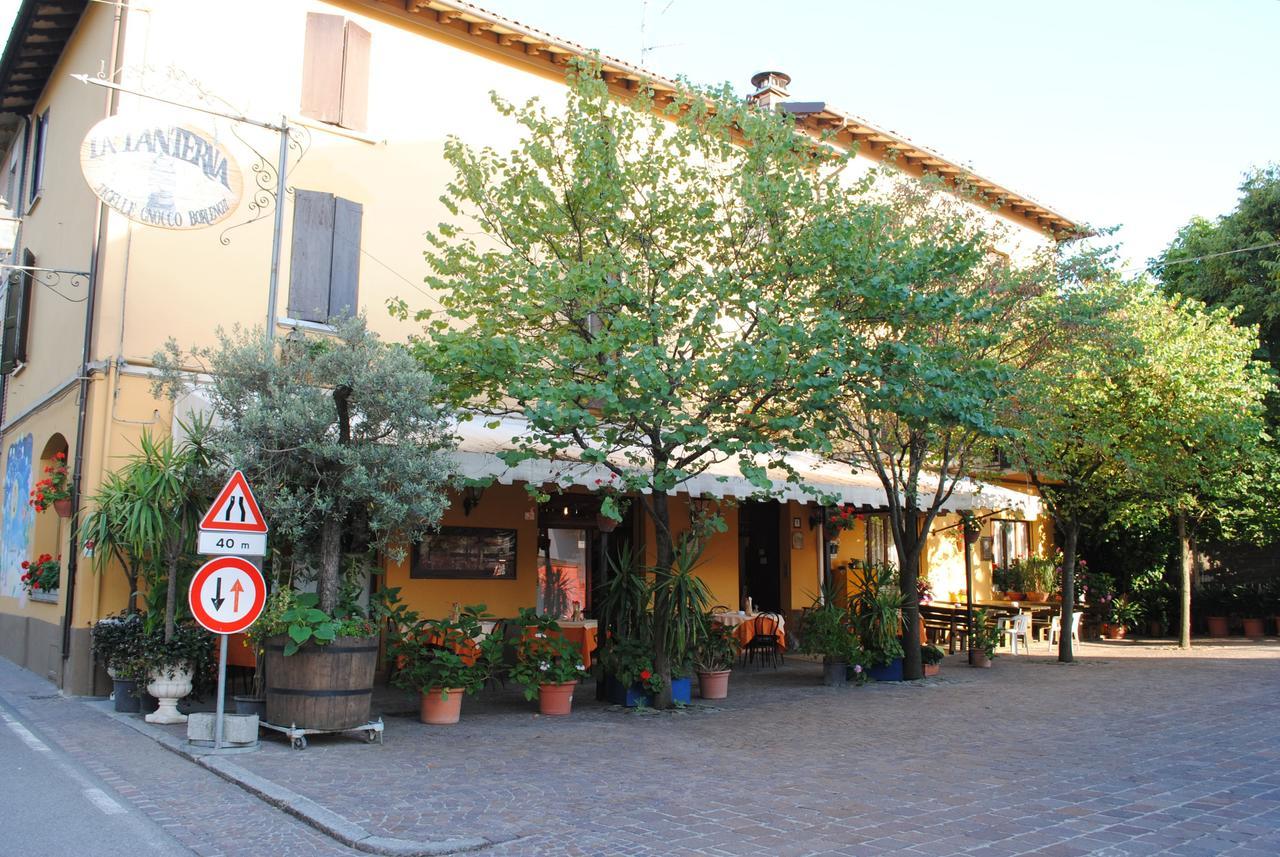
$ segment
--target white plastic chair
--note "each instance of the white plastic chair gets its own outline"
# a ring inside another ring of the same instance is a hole
[[[1047,636],[1049,649],[1052,651],[1053,647],[1057,642],[1061,629],[1061,615],[1053,615]],[[1079,630],[1082,617],[1082,613],[1078,611],[1074,611],[1072,618],[1071,640],[1076,644],[1080,644]]]
[[[1017,655],[1017,644],[1020,637],[1025,654],[1030,654],[1029,643],[1030,632],[1029,627],[1031,617],[1029,613],[1019,613],[1012,617],[1004,617],[998,620],[998,630],[1003,638],[1008,638],[1008,644],[1013,654]]]

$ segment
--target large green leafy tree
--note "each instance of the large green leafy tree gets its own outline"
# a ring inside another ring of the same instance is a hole
[[[158,386],[176,397],[190,389],[192,368],[207,374],[209,380],[201,386],[216,419],[210,442],[222,462],[244,470],[261,502],[271,528],[273,549],[316,577],[320,609],[332,614],[338,606],[343,549],[379,548],[395,558],[437,524],[445,507],[452,436],[449,410],[440,405],[439,385],[402,346],[383,343],[359,317],[337,322],[333,334],[314,334],[271,344],[260,331],[220,333],[218,345],[185,354],[173,343],[155,358],[163,373]]]
[[[589,65],[572,71],[564,111],[534,101],[517,107],[495,97],[495,103],[523,132],[518,147],[505,155],[450,140],[444,154],[456,173],[443,199],[455,218],[429,235],[430,283],[445,312],[421,311],[427,332],[414,345],[425,364],[451,376],[456,401],[487,415],[520,415],[528,424],[505,459],[566,458],[609,468],[624,489],[635,493],[655,531],[656,572],[670,573],[676,541],[669,508],[672,494],[715,463],[738,459],[742,472],[763,491],[771,490],[764,466],[800,427],[805,403],[836,382],[815,349],[838,320],[815,299],[844,230],[830,225],[847,211],[837,170],[847,158],[796,134],[789,117],[747,105],[725,92],[683,91],[661,110],[644,87],[626,102],[615,98]],[[671,667],[664,645],[671,607],[661,586],[655,595],[655,667],[669,678]],[[657,704],[669,705],[669,683]]]
[[[823,298],[846,317],[841,336],[831,340],[831,367],[841,373],[842,394],[816,415],[832,457],[875,472],[885,492],[898,563],[903,600],[904,675],[912,679],[922,676],[917,583],[923,550],[936,517],[972,468],[972,453],[1007,433],[997,420],[1014,371],[1037,360],[1043,345],[1026,312],[1030,300],[1046,288],[1047,259],[1037,259],[1017,268],[995,249],[1001,237],[966,204],[963,190],[887,176],[881,186],[889,187],[872,215],[847,220],[854,230],[842,237],[843,253],[836,257]]]
[[[1266,365],[1252,359],[1257,331],[1234,326],[1225,309],[1208,310],[1197,301],[1164,297],[1146,282],[1124,283],[1102,268],[1091,281],[1075,283],[1041,304],[1056,332],[1051,358],[1022,376],[1011,416],[1018,429],[1014,449],[1050,507],[1064,535],[1063,627],[1070,627],[1074,596],[1075,548],[1081,525],[1138,514],[1185,520],[1212,516],[1226,501],[1234,477],[1257,457],[1263,435],[1263,400],[1271,385]],[[1190,646],[1190,565],[1183,562],[1181,645]],[[1070,661],[1073,655],[1069,633],[1061,636],[1059,660]]]
[[[1237,323],[1259,326],[1263,356],[1280,367],[1280,165],[1271,165],[1247,174],[1240,187],[1241,197],[1233,212],[1214,220],[1196,217],[1182,228],[1167,248],[1151,262],[1167,293],[1193,297],[1211,306],[1238,307]]]

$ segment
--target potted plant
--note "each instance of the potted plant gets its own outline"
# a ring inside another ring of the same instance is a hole
[[[606,685],[606,695],[610,702],[628,707],[651,706],[654,694],[663,688],[663,680],[654,669],[651,644],[645,640],[633,638],[609,639],[600,649],[599,668]]]
[[[935,676],[940,673],[940,666],[945,656],[943,650],[934,645],[921,645],[921,655],[923,667],[923,673],[925,677]]]
[[[394,686],[420,694],[420,721],[432,725],[450,725],[459,722],[462,696],[479,690],[501,663],[503,641],[499,634],[483,635],[481,621],[489,618],[484,605],[469,605],[458,610],[458,615],[440,619],[419,620],[416,613],[405,610],[395,613],[396,620],[388,642],[388,653],[395,665],[391,681]]]
[[[1253,587],[1241,587],[1238,601],[1242,615],[1243,633],[1246,638],[1259,639],[1265,636],[1264,616],[1267,612],[1267,607],[1261,590]]]
[[[1230,629],[1229,616],[1235,601],[1235,593],[1232,587],[1220,581],[1208,581],[1200,586],[1195,593],[1192,603],[1205,618],[1209,637],[1229,637]]]
[[[196,624],[180,624],[164,631],[157,630],[142,637],[140,656],[146,679],[146,691],[159,702],[157,710],[146,715],[146,722],[166,725],[186,722],[187,716],[178,711],[177,703],[200,686],[207,688],[215,660],[214,648],[206,631]]]
[[[1112,640],[1124,639],[1128,628],[1136,627],[1141,618],[1141,607],[1137,602],[1132,600],[1126,595],[1119,595],[1110,600],[1107,607],[1108,615],[1102,624],[1102,635],[1105,639]]]
[[[727,697],[730,675],[740,649],[740,642],[733,630],[715,621],[713,614],[705,617],[707,626],[694,656],[694,665],[698,678],[701,699],[723,699]]]
[[[840,605],[840,590],[834,580],[823,586],[823,593],[801,617],[799,623],[800,653],[822,657],[824,670],[823,683],[828,686],[837,686],[845,684],[851,668],[855,666],[862,667],[858,640],[847,609]],[[862,675],[862,668],[856,674]]]
[[[1000,633],[986,610],[980,609],[974,612],[973,618],[972,639],[970,649],[970,666],[984,668],[991,668],[996,649],[1000,641]]]
[[[136,613],[124,613],[105,617],[94,623],[91,632],[93,654],[104,666],[113,683],[114,711],[136,713],[140,710],[140,696],[138,692],[138,681],[146,676],[146,665],[142,657],[142,643],[144,634],[143,617]]]
[[[60,555],[56,558],[47,553],[42,553],[33,561],[22,561],[21,566],[23,573],[20,578],[21,584],[30,596],[49,596],[58,591],[60,584]]]
[[[1007,599],[1018,594],[1016,590],[1019,583],[1016,579],[1015,566],[1009,563],[993,565],[992,570],[992,596],[999,599]]]
[[[868,660],[870,678],[880,681],[901,681],[903,651],[900,638],[902,627],[902,596],[896,582],[896,571],[892,566],[870,564],[863,566],[863,573],[856,590],[850,608],[852,623],[857,635],[859,645]]]
[[[1056,581],[1055,566],[1052,560],[1041,557],[1029,557],[1021,565],[1023,593],[1026,601],[1042,603],[1047,602],[1051,593],[1056,589]]]
[[[571,713],[574,691],[586,669],[577,647],[561,635],[561,629],[554,617],[538,615],[528,608],[521,608],[518,622],[524,631],[516,649],[516,662],[508,674],[523,688],[527,701],[538,697],[540,714],[547,716],[564,716]]]
[[[271,525],[270,548],[282,567],[295,566],[313,571],[317,598],[290,618],[287,634],[266,640],[266,719],[310,729],[343,730],[368,722],[378,648],[377,627],[343,592],[343,559],[378,554],[398,562],[436,526],[448,502],[449,452],[454,444],[450,410],[440,405],[441,386],[405,348],[382,343],[359,316],[335,322],[332,331],[291,335],[287,341],[268,342],[261,331],[237,331],[220,335],[215,346],[184,353],[172,341],[153,359],[159,371],[156,388],[174,398],[188,393],[195,381],[194,371],[202,372],[201,389],[217,422],[211,437],[224,462],[245,472]],[[356,568],[366,577],[376,562],[362,562]]]
[[[38,512],[42,512],[52,506],[59,517],[68,518],[71,514],[71,484],[70,475],[66,466],[66,453],[61,451],[54,454],[53,464],[44,468],[45,477],[37,482],[30,492],[29,503]]]

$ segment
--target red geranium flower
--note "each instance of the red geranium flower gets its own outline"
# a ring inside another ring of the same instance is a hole
[[[652,672],[646,669],[640,672],[640,678],[643,682],[649,680],[652,676]]]

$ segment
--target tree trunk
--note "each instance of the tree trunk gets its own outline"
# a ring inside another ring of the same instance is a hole
[[[1074,516],[1063,523],[1064,538],[1063,553],[1062,589],[1062,603],[1060,617],[1059,645],[1058,660],[1063,663],[1072,663],[1074,659],[1071,631],[1073,619],[1075,596],[1075,584],[1074,577],[1079,528],[1079,519]]]
[[[1176,518],[1177,535],[1180,549],[1180,589],[1181,601],[1179,639],[1179,647],[1183,649],[1191,649],[1191,599],[1192,577],[1192,561],[1185,514],[1180,512]]]
[[[135,561],[131,561],[123,563],[128,582],[129,592],[126,615],[131,616],[137,614],[138,584],[139,572],[138,563]]]
[[[320,566],[317,587],[319,597],[318,608],[332,616],[338,605],[341,557],[342,520],[336,513],[330,512],[325,518],[321,533],[320,556]]]
[[[178,576],[179,550],[177,546],[173,546],[167,552],[167,589],[166,594],[164,631],[166,644],[174,638],[176,627],[176,619]]]
[[[666,595],[655,595],[653,607],[653,647],[655,672],[663,681],[663,688],[655,695],[654,704],[657,709],[671,708],[673,704],[671,687],[672,667],[663,642],[667,633],[667,620],[671,609]],[[661,572],[671,571],[674,555],[674,548],[670,531],[669,498],[666,492],[654,491],[651,497],[651,508],[655,523],[656,568]]]
[[[903,599],[903,676],[907,681],[923,678],[920,634],[918,581],[921,552],[924,542],[924,536],[918,529],[919,514],[910,504],[905,510],[902,529],[904,538],[903,549],[900,553],[900,581]]]

